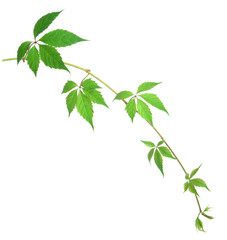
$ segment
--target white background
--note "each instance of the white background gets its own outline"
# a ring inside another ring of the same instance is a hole
[[[160,141],[157,135],[138,115],[133,124],[124,110],[125,106],[122,102],[111,102],[115,95],[104,87],[102,92],[110,109],[95,105],[94,130],[74,111],[69,119],[65,103],[65,95],[60,94],[67,79],[79,83],[86,73],[70,68],[71,75],[65,71],[48,69],[41,63],[37,78],[23,62],[17,68],[16,61],[0,63],[0,142],[0,240],[49,240],[72,239],[85,240],[92,239],[107,240],[190,239],[226,239],[226,128],[227,33],[226,35],[227,11],[226,1],[177,0],[165,1],[131,1],[120,0],[110,1],[98,0],[69,1],[65,0],[60,3],[53,1],[5,1],[1,5],[0,16],[1,28],[0,58],[16,57],[17,48],[24,41],[33,40],[33,26],[40,17],[50,12],[64,10],[48,29],[63,28],[89,40],[64,49],[59,49],[64,60],[90,69],[117,91],[126,90],[136,91],[138,85],[144,81],[164,82],[152,90],[160,97],[171,116],[153,109],[154,124],[174,150],[188,172],[204,163],[197,175],[204,179],[211,190],[199,189],[201,204],[203,209],[208,205],[213,207],[211,214],[216,218],[212,221],[203,218],[206,234],[197,232],[194,223],[199,210],[194,197],[191,193],[183,193],[184,174],[178,164],[169,158],[164,160],[165,179],[152,161],[151,167],[147,159],[148,148],[138,140]]]

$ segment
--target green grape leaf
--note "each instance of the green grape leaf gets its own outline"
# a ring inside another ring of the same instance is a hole
[[[66,98],[66,103],[69,114],[69,117],[71,113],[74,109],[77,101],[77,89],[72,91],[71,91]]]
[[[158,142],[157,146],[159,146],[163,144],[165,142],[162,140]]]
[[[30,68],[33,72],[35,75],[36,77],[37,73],[39,67],[39,63],[40,61],[39,59],[39,55],[38,51],[34,45],[29,51],[26,59],[28,64]]]
[[[148,159],[150,163],[153,156],[155,148],[152,148],[148,153]]]
[[[91,101],[87,96],[82,93],[82,91],[79,91],[77,98],[76,106],[77,108],[78,113],[87,121],[89,122],[93,129],[94,129],[93,122],[93,106]]]
[[[91,80],[91,78],[87,79],[86,78],[83,82],[82,80],[81,86],[88,89],[89,88],[93,89],[102,88],[100,87],[99,87],[97,83],[95,81]]]
[[[194,185],[191,181],[189,181],[188,188],[190,192],[198,196],[199,196]]]
[[[61,56],[55,48],[51,46],[45,45],[43,45],[39,44],[39,49],[40,57],[44,64],[49,67],[52,68],[57,69],[61,69],[65,70],[69,72],[69,71],[62,60]]]
[[[83,88],[83,91],[86,96],[94,103],[102,105],[107,107],[108,109],[108,107],[100,91],[99,91],[94,88]]]
[[[68,80],[64,86],[62,93],[66,93],[73,89],[73,88],[77,87],[77,84],[74,82],[69,80],[69,82]]]
[[[125,109],[131,119],[132,123],[134,118],[135,117],[136,111],[136,105],[135,100],[133,97],[132,100],[131,98],[127,104],[126,103],[126,107]]]
[[[114,99],[115,100],[123,100],[134,95],[133,94],[131,91],[122,91],[118,93]]]
[[[19,47],[17,53],[17,64],[19,64],[19,63],[23,58],[28,50],[30,45],[32,42],[30,41],[26,41],[22,43]]]
[[[143,141],[141,139],[141,142],[143,142],[146,146],[151,147],[155,147],[155,144],[153,142],[147,141]]]
[[[198,218],[200,217],[197,217],[196,220],[195,224],[197,229],[198,230],[204,232],[206,232],[204,230],[202,221]]]
[[[160,99],[157,96],[157,95],[149,93],[146,93],[138,95],[141,97],[147,102],[151,105],[159,109],[160,110],[165,111],[168,115],[168,113]]]
[[[45,34],[39,41],[43,41],[42,42],[55,47],[64,47],[69,46],[76,43],[83,41],[88,41],[86,40],[81,38],[73,33],[69,32],[70,31],[59,29],[52,31]]]
[[[137,108],[139,115],[147,121],[153,126],[152,118],[152,114],[149,108],[146,103],[145,103],[139,99],[137,99]]]
[[[189,182],[188,181],[184,183],[184,192],[186,192],[188,190],[189,186]]]
[[[46,29],[49,27],[49,26],[62,11],[58,11],[60,12],[55,12],[49,13],[40,18],[36,23],[33,30],[34,36],[35,38]]]
[[[210,191],[205,182],[205,181],[199,178],[194,178],[196,179],[191,179],[190,182],[195,186],[199,187],[203,187],[207,189],[209,191]]]
[[[160,151],[162,155],[162,156],[170,158],[175,159],[175,158],[167,147],[161,146],[157,148],[160,150]]]
[[[157,83],[153,82],[145,82],[141,84],[140,84],[137,90],[137,93],[144,92],[142,91],[147,91],[151,89],[157,85],[161,83],[162,82]]]
[[[154,155],[154,159],[157,166],[161,172],[164,177],[163,166],[163,160],[161,154],[160,153],[156,148]]]
[[[202,164],[197,168],[195,169],[191,172],[190,177],[191,178],[197,173],[200,168]]]

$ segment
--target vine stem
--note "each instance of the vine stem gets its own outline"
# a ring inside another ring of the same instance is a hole
[[[85,72],[89,75],[93,76],[95,78],[104,85],[115,94],[117,95],[118,93],[106,83],[103,81],[98,77],[89,70],[91,69],[87,69],[74,64],[69,63],[65,62],[64,63],[64,64],[81,70]],[[161,134],[151,123],[147,121],[148,123],[154,130],[159,136],[166,145],[173,155],[179,164],[183,171],[184,171],[185,175],[188,174],[184,167],[183,166],[179,159],[176,155],[172,149],[165,140]],[[196,201],[198,205],[200,213],[202,213],[202,212],[199,200],[197,196],[198,195],[195,195]],[[17,60],[17,58],[9,58],[5,59],[2,59],[3,62],[8,61]],[[124,100],[122,101],[126,104],[128,103]]]

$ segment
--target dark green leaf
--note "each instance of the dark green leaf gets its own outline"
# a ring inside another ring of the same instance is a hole
[[[87,41],[86,40],[81,38],[74,34],[68,31],[60,29],[56,29],[58,30],[55,30],[45,34],[39,41],[43,41],[42,42],[55,47],[64,47],[69,46],[76,43],[83,41]]]
[[[19,47],[17,53],[17,64],[19,64],[19,63],[23,58],[28,50],[30,45],[32,42],[30,41],[26,41],[22,43]]]
[[[158,148],[163,156],[166,157],[174,159],[176,158],[174,157],[173,156],[168,148],[163,146],[162,146],[158,147]]]
[[[191,178],[197,173],[200,168],[202,164],[197,168],[195,169],[191,172],[190,177]]]
[[[89,97],[92,102],[98,104],[100,104],[107,107],[108,109],[108,107],[100,91],[99,91],[94,88],[83,88],[84,94],[88,97]]]
[[[97,83],[95,81],[91,80],[91,78],[84,80],[81,84],[82,87],[87,88],[95,89],[98,88],[102,88],[100,87],[99,87]]]
[[[85,95],[80,91],[77,97],[77,99],[76,106],[79,113],[83,118],[89,122],[93,129],[94,129],[93,122],[93,108],[91,100]]]
[[[194,185],[191,181],[189,181],[188,188],[190,192],[198,196],[198,194]]]
[[[145,82],[141,84],[140,84],[137,90],[137,93],[139,93],[143,91],[146,91],[151,89],[157,85],[161,83],[162,82],[157,83],[153,82]]]
[[[161,155],[159,151],[156,149],[154,155],[154,159],[157,166],[163,175],[164,177],[163,166],[163,160]]]
[[[150,110],[146,103],[145,103],[139,99],[137,99],[137,108],[139,115],[147,121],[153,126],[152,117],[151,111]]]
[[[136,107],[135,98],[131,98],[133,99],[130,99],[128,103],[126,105],[125,111],[126,110],[128,114],[131,119],[132,123],[136,113]]]
[[[157,95],[149,93],[146,93],[139,95],[141,97],[147,102],[153,106],[159,109],[160,110],[165,111],[168,115],[168,113],[160,99],[157,96]]]
[[[69,72],[69,71],[62,60],[61,56],[55,48],[51,46],[45,45],[41,45],[40,43],[39,48],[40,51],[39,51],[41,59],[45,65],[51,68],[57,69],[61,69],[65,70]]]
[[[195,224],[197,229],[198,230],[204,232],[206,232],[204,230],[202,221],[198,218],[200,217],[197,217],[196,220]]]
[[[123,100],[131,96],[133,96],[133,93],[129,91],[122,91],[118,93],[114,99],[115,100]]]
[[[141,139],[141,142],[143,142],[146,146],[151,147],[155,147],[155,144],[153,142],[147,141],[143,141]]]
[[[71,81],[67,81],[65,85],[64,86],[62,93],[66,93],[76,87],[77,87],[77,84],[75,82]]]
[[[62,11],[58,11],[60,12],[55,12],[49,13],[40,18],[36,23],[34,27],[33,33],[35,38],[46,29],[49,27],[49,26]]]
[[[184,185],[184,192],[186,192],[187,191],[189,186],[189,182],[185,182]]]
[[[34,45],[29,51],[26,59],[29,66],[32,71],[33,71],[36,77],[37,73],[39,66],[39,55],[38,51]]]
[[[163,144],[165,142],[162,140],[158,142],[157,146],[159,146]]]
[[[203,187],[207,189],[209,191],[210,191],[205,182],[205,181],[199,178],[194,178],[196,179],[192,179],[190,180],[193,185],[199,187]]]
[[[149,162],[150,162],[153,156],[155,148],[152,148],[148,153],[148,158]]]
[[[74,109],[77,101],[77,89],[72,91],[71,91],[66,98],[66,103],[69,114],[69,117],[71,113]]]

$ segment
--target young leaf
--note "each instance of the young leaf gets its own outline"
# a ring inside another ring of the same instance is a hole
[[[207,189],[209,191],[210,191],[205,182],[205,181],[199,178],[194,178],[196,179],[192,179],[190,180],[193,185],[199,187],[203,187]]]
[[[161,154],[160,153],[156,148],[154,155],[154,159],[157,166],[161,172],[164,177],[163,166],[163,160]]]
[[[56,29],[58,30],[55,30],[45,34],[39,41],[43,41],[42,42],[55,47],[64,47],[69,46],[76,43],[83,41],[88,41],[86,40],[81,38],[73,33],[70,32],[65,30],[60,29]]]
[[[125,109],[131,119],[132,123],[136,113],[136,107],[135,98],[131,98],[133,99],[130,99],[128,103],[127,102],[126,107]]]
[[[69,71],[62,60],[61,56],[55,48],[51,46],[45,45],[43,45],[39,44],[39,51],[41,59],[45,65],[51,68],[60,69],[61,69],[65,70],[69,72]]]
[[[155,148],[152,148],[148,153],[148,158],[149,162],[150,162],[153,156]]]
[[[65,85],[64,86],[62,93],[66,93],[76,87],[77,87],[77,84],[75,82],[71,81],[67,81]]]
[[[188,181],[184,183],[184,192],[186,192],[187,191],[189,186],[189,182]]]
[[[151,147],[155,147],[155,144],[153,142],[147,141],[143,141],[141,139],[141,142],[143,142],[146,146]]]
[[[91,100],[85,95],[81,92],[83,91],[79,91],[77,98],[77,100],[76,104],[77,110],[82,117],[89,122],[93,129],[94,129],[92,118],[93,118],[93,108]]]
[[[34,72],[35,76],[36,76],[39,66],[39,55],[38,51],[34,45],[29,51],[26,59],[29,66],[32,71]]]
[[[26,41],[22,43],[19,47],[17,53],[17,63],[18,65],[21,60],[22,60],[26,53],[29,48],[29,47],[32,42],[30,41]]]
[[[200,217],[197,217],[196,220],[195,224],[197,229],[198,230],[204,232],[206,232],[204,230],[202,221],[198,218]]]
[[[49,27],[49,26],[62,11],[58,11],[60,12],[55,12],[49,13],[40,18],[36,23],[34,27],[33,33],[35,38],[46,29]]]
[[[81,84],[81,86],[85,88],[89,88],[93,89],[102,88],[98,86],[98,85],[95,81],[91,80],[91,78],[87,79],[85,79]]]
[[[92,102],[98,104],[100,104],[107,107],[108,109],[108,107],[100,91],[99,91],[94,88],[83,88],[84,94],[88,97],[89,97]]]
[[[188,188],[190,192],[198,196],[199,196],[194,185],[191,181],[189,181]]]
[[[197,168],[195,169],[191,172],[190,177],[191,178],[197,173],[200,168],[202,164]]]
[[[118,93],[114,99],[115,100],[123,100],[131,96],[133,96],[133,93],[129,91],[122,91]]]
[[[146,103],[145,103],[139,99],[137,99],[137,108],[139,115],[147,121],[153,126],[152,117],[151,111],[150,110]]]
[[[157,85],[161,83],[162,82],[157,83],[153,82],[145,82],[141,84],[140,84],[137,90],[137,93],[139,93],[143,91],[146,91],[151,89]]]
[[[159,146],[163,144],[165,142],[162,140],[158,142],[157,146]]]
[[[162,146],[158,147],[158,148],[163,156],[166,157],[174,159],[176,158],[174,157],[173,156],[168,148],[163,146]]]
[[[153,106],[159,109],[160,110],[165,111],[168,115],[168,113],[160,99],[157,96],[157,95],[149,93],[146,93],[139,95],[141,97],[147,102]]]
[[[66,103],[69,114],[69,117],[71,113],[74,109],[77,101],[77,89],[72,91],[71,91],[66,98]]]

